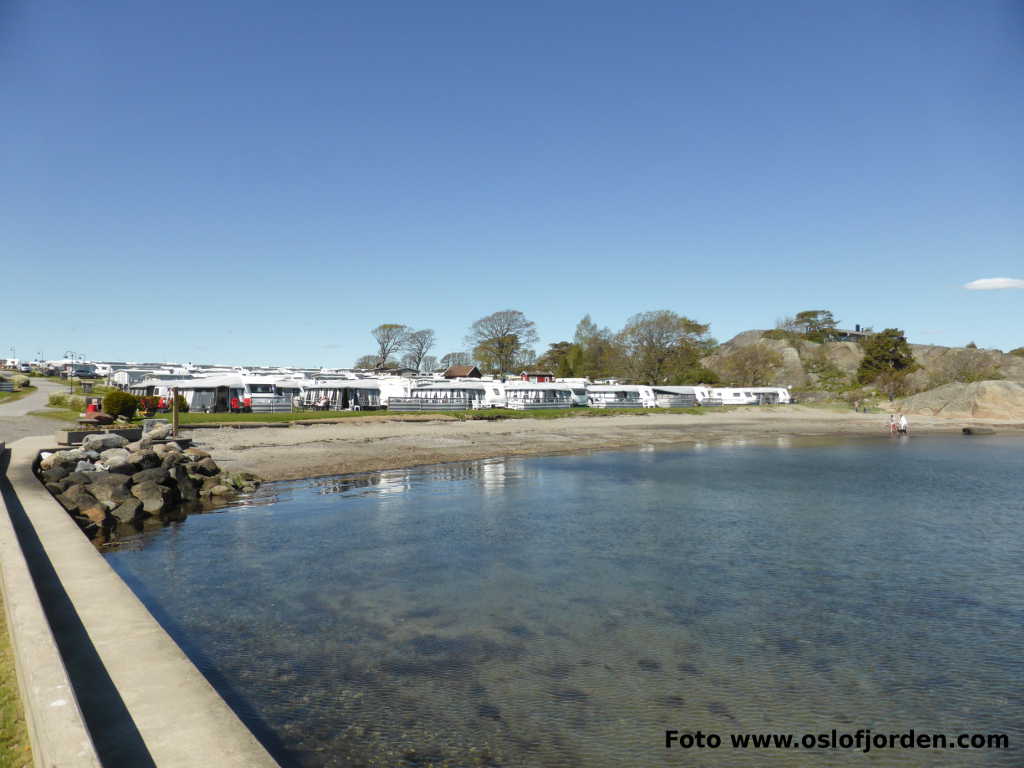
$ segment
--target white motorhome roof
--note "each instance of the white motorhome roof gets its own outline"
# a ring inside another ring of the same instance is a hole
[[[602,392],[631,391],[639,392],[641,388],[649,388],[642,385],[587,385],[587,391]]]

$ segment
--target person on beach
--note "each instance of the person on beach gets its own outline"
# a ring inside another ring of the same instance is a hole
[[[891,413],[889,416],[889,429],[890,435],[896,435],[898,427],[896,417],[896,415]]]
[[[909,423],[907,419],[905,414],[900,414],[899,419],[899,434],[909,434]]]

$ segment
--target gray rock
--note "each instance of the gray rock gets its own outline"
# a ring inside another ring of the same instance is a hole
[[[221,484],[217,484],[211,488],[210,493],[214,496],[225,496],[230,495],[234,493],[234,489],[226,485]]]
[[[57,496],[64,492],[65,488],[63,484],[57,483],[48,482],[44,484],[46,488],[52,495]]]
[[[44,483],[55,483],[67,477],[70,473],[64,466],[60,465],[44,470],[39,474]]]
[[[130,442],[127,439],[119,435],[108,433],[99,433],[86,436],[82,442],[82,449],[100,451],[113,448],[122,448]]]
[[[195,461],[205,458],[210,458],[210,454],[207,452],[198,448],[190,447],[183,451],[184,455]]]
[[[130,453],[126,448],[111,448],[101,452],[100,455],[101,460],[108,464],[116,458],[122,458],[127,460]]]
[[[74,472],[89,472],[94,471],[94,465],[89,461],[85,460],[81,460],[77,462]]]
[[[90,484],[96,475],[94,471],[88,472],[75,472],[71,473],[64,478],[65,487],[78,484]]]
[[[139,466],[130,461],[126,458],[116,457],[111,457],[106,463],[109,471],[130,475],[140,470]]]
[[[62,494],[56,497],[58,501],[67,511],[74,512],[96,506],[98,502],[94,496],[82,485],[70,485]]]
[[[108,517],[108,509],[103,503],[96,503],[79,509],[77,514],[86,518],[93,523],[99,525],[105,525]]]
[[[130,453],[129,460],[143,469],[159,467],[161,463],[161,458],[153,451],[148,449]]]
[[[129,487],[126,482],[123,486],[111,483],[94,483],[89,486],[89,490],[92,495],[108,509],[112,509],[118,505],[129,497]],[[127,476],[119,476],[127,480]]]
[[[220,469],[213,459],[207,457],[195,462],[193,466],[195,472],[211,477],[220,473]]]
[[[167,469],[188,463],[188,460],[180,454],[172,454],[174,453],[165,455],[160,467]]]
[[[69,449],[55,452],[42,460],[40,466],[44,469],[49,469],[55,466],[65,464],[75,464],[80,460],[86,458],[84,451],[77,449]]]
[[[151,481],[158,483],[163,483],[167,481],[169,477],[168,471],[160,466],[155,468],[145,469],[138,472],[131,476],[132,483],[137,484]]]
[[[168,436],[171,431],[171,425],[165,423],[156,423],[149,425],[144,424],[143,433],[143,439],[152,441],[162,439]]]
[[[147,446],[142,446],[141,440],[128,443],[125,447],[125,449],[132,453],[142,450]]]
[[[111,510],[111,515],[123,523],[129,523],[144,516],[145,515],[143,502],[136,498],[127,498],[115,508]]]
[[[84,450],[84,456],[85,460],[92,462],[97,462],[100,458],[100,452],[93,450]]]
[[[146,481],[132,486],[131,494],[142,503],[144,511],[151,514],[159,512],[177,500],[177,491],[151,481]]]
[[[94,472],[90,486],[101,485],[105,485],[122,488],[127,488],[131,482],[131,477],[122,474],[107,472]]]
[[[199,497],[198,485],[187,476],[177,481],[177,487],[181,500],[186,503],[198,501]]]

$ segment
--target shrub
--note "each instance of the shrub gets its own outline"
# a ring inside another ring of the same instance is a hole
[[[177,410],[183,413],[188,412],[189,408],[188,404],[184,396],[180,393],[175,396],[175,401],[177,406]]]
[[[77,396],[72,396],[67,398],[66,403],[66,407],[72,411],[83,412],[85,407],[85,403],[84,398]]]
[[[50,395],[48,399],[48,406],[56,408],[67,408],[67,395],[65,394],[56,393]]]
[[[124,416],[129,419],[134,416],[139,406],[139,398],[129,393],[115,390],[106,394],[103,399],[103,411],[114,416]]]
[[[11,379],[15,388],[18,389],[23,388],[29,386],[30,381],[29,377],[19,374],[15,374]]]

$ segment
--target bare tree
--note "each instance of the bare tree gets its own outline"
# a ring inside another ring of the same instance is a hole
[[[539,338],[533,322],[528,320],[522,312],[513,309],[496,312],[477,321],[471,327],[466,341],[473,346],[473,353],[476,358],[498,373],[508,372],[514,367],[517,356],[522,354],[526,347],[537,342]]]
[[[373,370],[377,368],[378,366],[379,359],[377,355],[364,355],[356,360],[353,367],[357,369]]]
[[[444,355],[440,360],[440,366],[446,369],[452,366],[459,365],[473,365],[473,360],[472,355],[468,352],[451,352]]]
[[[438,359],[434,356],[430,355],[426,355],[422,358],[420,371],[430,373],[438,370],[439,364]]]
[[[408,353],[403,360],[409,358],[409,367],[421,371],[423,361],[430,349],[434,347],[436,342],[435,333],[431,328],[408,333],[401,347]]]
[[[408,326],[397,324],[382,324],[371,330],[372,335],[376,340],[378,345],[377,360],[377,367],[383,367],[390,357],[403,346],[411,330]]]

